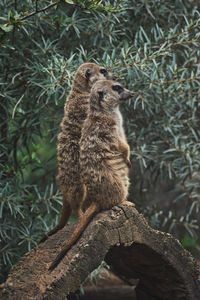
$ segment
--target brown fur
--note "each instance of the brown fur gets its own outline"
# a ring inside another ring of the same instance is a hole
[[[58,137],[57,157],[58,161],[58,172],[57,179],[63,195],[63,204],[59,222],[56,227],[49,232],[40,242],[44,241],[51,235],[52,235],[65,226],[72,211],[73,210],[79,218],[81,214],[80,207],[85,196],[85,190],[83,184],[81,184],[80,175],[79,152],[79,143],[81,135],[81,131],[83,123],[86,118],[89,105],[89,98],[91,87],[97,80],[104,79],[112,79],[112,73],[107,72],[105,68],[94,63],[83,63],[78,69],[75,75],[70,93],[67,99],[64,110],[64,116],[60,126],[61,126],[61,131]]]
[[[80,160],[82,181],[86,189],[85,197],[86,196],[85,204],[86,212],[80,218],[77,226],[70,239],[51,265],[49,269],[52,271],[59,263],[66,253],[77,240],[93,216],[102,210],[110,209],[114,206],[126,201],[128,193],[129,182],[128,173],[128,167],[130,163],[129,159],[130,151],[126,139],[122,125],[122,118],[118,108],[119,104],[132,96],[132,92],[124,88],[117,82],[106,80],[100,80],[94,84],[91,90],[90,103],[90,109],[86,120],[83,127],[80,143]],[[118,86],[119,91],[116,90]]]

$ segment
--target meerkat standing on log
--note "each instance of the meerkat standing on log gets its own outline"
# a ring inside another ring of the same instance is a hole
[[[58,136],[57,158],[58,160],[58,173],[57,178],[63,197],[63,204],[59,222],[54,229],[53,229],[44,236],[40,242],[44,242],[48,237],[52,235],[65,226],[72,211],[73,210],[79,218],[81,212],[80,207],[85,194],[84,186],[81,182],[80,178],[79,149],[79,143],[81,135],[81,131],[83,123],[87,116],[87,112],[89,105],[89,99],[91,87],[97,80],[106,79],[113,79],[112,74],[108,72],[105,68],[94,63],[83,63],[78,69],[75,75],[71,89],[64,108],[64,116],[60,126],[61,126],[61,131]]]
[[[108,80],[100,80],[94,84],[91,90],[90,99],[90,107],[87,118],[84,123],[80,143],[80,155],[81,177],[85,187],[85,204],[86,211],[80,218],[78,224],[67,243],[48,269],[51,271],[56,267],[71,247],[77,240],[93,216],[103,210],[111,209],[114,206],[126,202],[130,205],[135,205],[126,200],[128,193],[129,181],[128,172],[130,164],[129,156],[130,152],[129,146],[126,139],[122,124],[122,117],[119,108],[119,104],[130,98],[134,94],[120,84],[116,82]]]

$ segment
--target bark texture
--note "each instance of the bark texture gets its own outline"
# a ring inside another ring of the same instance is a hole
[[[143,300],[200,300],[200,274],[198,266],[195,260],[187,251],[183,249],[179,242],[169,234],[151,229],[141,214],[139,214],[135,208],[125,205],[115,207],[111,210],[98,214],[88,226],[79,240],[72,248],[55,270],[50,274],[48,270],[49,265],[59,252],[63,246],[73,230],[75,225],[69,225],[64,228],[45,242],[22,257],[12,270],[6,283],[1,287],[0,294],[0,299],[24,300],[49,299],[47,300],[66,299],[66,295],[76,291],[91,272],[99,266],[102,260],[105,260],[116,274],[126,282],[131,285],[134,278],[140,279],[136,289],[136,299]]]

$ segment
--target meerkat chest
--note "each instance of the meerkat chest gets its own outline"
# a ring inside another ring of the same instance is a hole
[[[117,125],[117,129],[118,133],[121,137],[122,138],[124,139],[124,135],[123,122],[123,118],[121,113],[119,109],[119,108],[118,106],[115,110],[115,116]]]
[[[118,129],[123,128],[123,120],[121,112],[119,111],[119,107],[115,108],[115,118],[117,122],[118,128],[120,128]]]

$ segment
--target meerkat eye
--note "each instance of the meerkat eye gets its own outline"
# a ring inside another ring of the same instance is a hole
[[[112,86],[112,88],[113,90],[118,92],[119,94],[123,92],[123,88],[122,87],[118,85],[116,85]]]
[[[105,77],[108,73],[106,69],[100,69],[100,73],[102,73]]]

